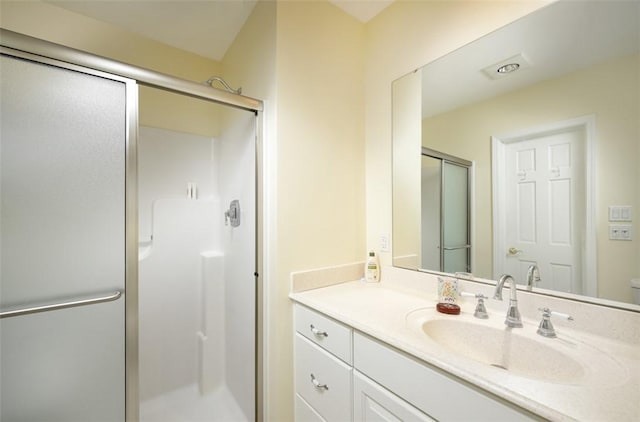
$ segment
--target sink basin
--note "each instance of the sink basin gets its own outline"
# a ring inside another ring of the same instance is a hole
[[[522,377],[549,382],[575,384],[585,377],[585,368],[579,361],[546,342],[524,336],[517,332],[522,329],[498,328],[464,320],[454,319],[433,319],[421,322],[419,326],[422,332],[431,339],[449,351],[461,356]]]

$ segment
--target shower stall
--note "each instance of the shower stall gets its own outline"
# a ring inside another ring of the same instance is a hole
[[[255,346],[255,283],[255,117],[241,110],[225,110],[218,105],[213,111],[218,115],[219,135],[214,138],[171,130],[141,126],[138,135],[139,259],[138,263],[140,416],[141,422],[192,420],[247,421],[254,418]]]
[[[261,101],[127,65],[1,29],[0,229],[0,419],[4,421],[238,421],[261,420],[261,353],[260,201]],[[202,131],[191,119],[181,123],[175,116],[206,104],[205,119],[215,122]],[[145,96],[162,95],[166,110],[146,109]],[[156,126],[145,122],[165,122]]]

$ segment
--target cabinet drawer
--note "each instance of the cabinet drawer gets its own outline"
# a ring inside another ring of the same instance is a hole
[[[344,361],[350,364],[352,363],[352,329],[345,325],[310,309],[300,305],[295,305],[295,325],[296,331],[314,343],[329,351]]]
[[[296,393],[295,402],[295,422],[326,422],[308,403],[297,394]]]
[[[517,421],[540,420],[536,416],[518,407],[480,390],[462,381],[447,375],[443,372],[371,338],[354,332],[354,368],[361,372],[435,419],[442,421],[458,421],[462,420],[485,421]]]
[[[328,422],[342,422],[351,420],[351,375],[352,371],[350,367],[301,335],[295,334],[295,387],[298,394]]]

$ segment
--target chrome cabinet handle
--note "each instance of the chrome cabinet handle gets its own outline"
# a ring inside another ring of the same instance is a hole
[[[321,331],[316,328],[315,328],[313,324],[311,324],[310,327],[310,329],[315,336],[320,337],[328,337],[328,333],[324,331]]]
[[[313,384],[316,389],[324,390],[328,390],[329,389],[327,385],[325,384],[320,384],[319,382],[312,373],[310,375],[312,384]]]
[[[112,294],[105,296],[81,300],[70,301],[54,304],[37,306],[13,310],[0,312],[0,318],[5,318],[50,311],[74,307],[83,306],[105,302],[114,301],[120,298],[122,295],[122,291],[117,291]]]

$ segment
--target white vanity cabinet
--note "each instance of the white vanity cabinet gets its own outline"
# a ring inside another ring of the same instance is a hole
[[[342,323],[327,317],[300,304],[296,304],[295,311],[294,369],[295,373],[295,418],[297,422],[337,421],[341,422],[398,421],[518,421],[540,419],[519,408],[488,394],[386,344],[361,333]]]
[[[294,341],[295,353],[294,371],[296,396],[295,401],[295,421],[300,422],[337,421],[341,422],[354,421],[379,421],[383,420],[424,421],[432,420],[411,405],[368,378],[353,368],[353,328],[325,316],[304,306],[297,304],[295,308],[295,337]]]

